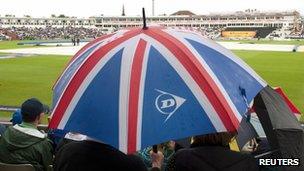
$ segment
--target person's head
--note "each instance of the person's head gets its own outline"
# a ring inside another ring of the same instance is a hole
[[[22,120],[25,122],[31,123],[35,123],[38,124],[44,113],[44,107],[42,103],[37,99],[36,98],[32,98],[27,100],[22,104],[21,109]]]
[[[198,146],[203,145],[208,145],[215,146],[213,145],[224,146],[229,146],[229,143],[231,140],[236,134],[235,132],[221,132],[219,133],[209,134],[197,136],[193,137],[193,140],[192,145]]]

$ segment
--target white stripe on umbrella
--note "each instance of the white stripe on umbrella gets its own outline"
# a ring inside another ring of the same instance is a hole
[[[137,130],[137,140],[136,145],[137,143],[136,150],[140,150],[141,148],[141,144],[142,126],[142,120],[143,106],[144,92],[145,84],[146,74],[148,59],[148,57],[150,50],[151,45],[148,43],[146,46],[145,53],[143,59],[142,69],[140,81],[139,97],[138,106],[138,113]]]
[[[127,153],[127,149],[128,125],[128,117],[129,105],[128,101],[129,101],[130,88],[131,68],[136,48],[133,48],[137,46],[139,39],[138,37],[123,43],[126,45],[126,46],[123,51],[122,59],[121,64],[120,82],[119,97],[119,149],[124,152]]]

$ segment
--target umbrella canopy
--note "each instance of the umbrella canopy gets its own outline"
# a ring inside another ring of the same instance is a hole
[[[88,44],[73,57],[60,77],[54,87],[53,103],[54,107],[52,119],[49,126],[53,128],[62,129],[81,133],[110,144],[124,152],[130,153],[148,146],[166,141],[195,135],[236,130],[244,114],[248,108],[248,104],[266,84],[250,67],[228,50],[216,43],[192,31],[158,27],[150,27],[143,29],[139,28],[123,30],[99,38]]]
[[[236,141],[234,142],[238,147],[237,146],[237,151],[240,151],[244,146],[248,142],[254,138],[258,138],[258,137],[262,138],[266,138],[266,135],[258,117],[257,117],[256,113],[250,113],[250,119],[248,122],[247,118],[244,118],[241,122],[237,131],[238,133],[236,137]]]
[[[242,149],[246,144],[249,141],[254,138],[257,138],[258,136],[258,134],[251,122],[251,120],[249,123],[245,117],[241,122],[239,127],[237,131],[238,133],[236,137],[236,142],[239,150],[243,150]],[[252,121],[252,118],[251,119]]]
[[[264,137],[265,139],[266,135],[259,119],[257,115],[255,114],[257,113],[251,113],[251,115],[250,124],[252,125],[256,132],[259,138],[260,137]]]

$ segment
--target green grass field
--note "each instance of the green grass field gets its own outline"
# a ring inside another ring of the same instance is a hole
[[[26,98],[34,96],[40,99],[50,105],[51,99],[51,90],[52,86],[56,79],[63,69],[69,58],[67,56],[45,55],[40,56],[19,58],[5,59],[0,59],[0,76],[1,80],[0,87],[0,104],[5,105],[19,105]]]
[[[233,51],[247,63],[263,78],[268,82],[268,84],[274,87],[279,86],[285,91],[288,96],[303,113],[304,111],[304,53],[282,52],[273,52],[251,51]]]
[[[27,42],[27,40],[23,41],[15,40],[17,41],[13,40],[15,41],[0,41],[0,50],[9,49],[15,49],[22,48],[35,47],[32,45],[17,45],[17,43],[22,42]]]
[[[242,43],[259,44],[278,44],[295,45],[304,45],[304,40],[293,40],[287,41],[289,40],[280,41],[276,40],[272,40],[261,39],[261,40],[257,41],[259,40],[219,40],[221,41],[238,42]],[[44,40],[16,40],[12,41],[0,41],[0,50],[9,49],[27,48],[36,47],[45,47],[47,46],[43,46],[25,45],[17,45],[17,43],[24,42],[42,41],[46,41]]]
[[[66,56],[42,55],[41,56],[7,59],[0,59],[0,105],[9,105],[18,106],[26,99],[32,97],[37,97],[46,104],[51,105],[52,92],[51,90],[52,86],[68,61],[70,57]],[[233,51],[245,61],[272,86],[281,86],[290,98],[303,113],[304,109],[304,53],[280,52],[245,51]],[[11,113],[0,112],[0,118],[9,117]]]
[[[49,47],[46,45],[41,45],[39,46],[32,44],[18,45],[18,43],[31,42],[37,42],[41,41],[45,42],[47,40],[14,40],[12,41],[0,41],[0,50],[12,49],[27,48],[32,48],[37,47],[35,48],[45,47]]]
[[[26,99],[32,97],[36,97],[45,103],[49,105],[51,104],[51,89],[58,76],[62,71],[69,59],[70,58],[66,56],[44,55],[39,56],[19,58],[5,59],[0,59],[0,105],[6,105],[19,106]],[[0,118],[6,117],[10,115],[10,113],[4,112],[0,113]]]

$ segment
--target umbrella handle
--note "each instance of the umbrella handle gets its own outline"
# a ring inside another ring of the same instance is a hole
[[[145,8],[142,8],[143,22],[143,29],[147,29],[146,21]]]
[[[153,145],[152,148],[153,152],[156,153],[158,152],[157,145]]]

